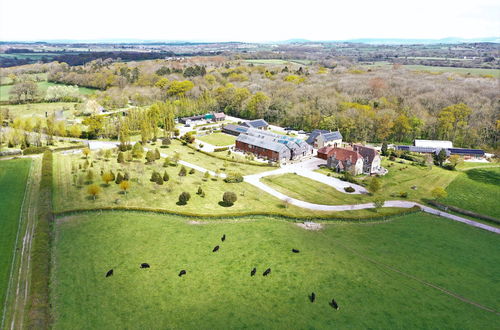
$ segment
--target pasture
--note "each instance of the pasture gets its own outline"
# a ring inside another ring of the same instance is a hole
[[[0,105],[0,110],[8,110],[9,112],[17,117],[34,117],[32,116],[45,117],[46,112],[50,114],[58,110],[63,110],[64,117],[69,119],[74,117],[74,113],[80,103],[70,102],[52,102],[50,103],[29,103],[25,104],[5,105]]]
[[[38,89],[41,95],[44,96],[47,90],[50,86],[66,86],[63,84],[59,84],[51,82],[43,81],[39,82],[37,82]],[[8,101],[9,99],[10,94],[9,94],[11,89],[13,85],[0,85],[0,101]],[[94,93],[95,91],[94,89],[83,87],[78,87],[80,95],[90,95]]]
[[[290,222],[267,217],[250,217],[237,220],[208,220],[132,212],[90,212],[57,219],[54,228],[53,261],[51,289],[55,329],[164,328],[207,329],[262,328],[310,328],[321,329],[344,328],[433,328],[492,329],[498,321],[498,315],[471,304],[476,303],[500,311],[498,276],[500,269],[500,247],[498,235],[440,218],[421,213],[395,218],[388,222],[374,224],[330,223],[322,231],[307,231]],[[429,285],[434,285],[465,298],[469,304]],[[341,307],[337,311],[327,304],[333,297]],[[315,291],[316,301],[312,304],[307,296]],[[263,271],[269,267],[272,271],[268,277],[262,276]],[[152,266],[148,269],[140,269],[140,264],[146,262]],[[114,276],[104,277],[110,268],[114,270]],[[253,267],[257,268],[256,276],[249,276]],[[221,245],[218,252],[212,252],[214,245]],[[188,272],[182,277],[177,276],[182,269]],[[224,243],[220,238],[224,233],[228,237]],[[300,249],[300,253],[291,253],[292,248]]]
[[[439,200],[440,202],[482,214],[491,216],[500,219],[500,167],[493,167],[489,168],[476,168],[467,170],[459,174],[448,186],[446,190],[448,194],[447,197]]]
[[[8,160],[0,161],[0,305],[0,311],[2,311],[4,306],[4,301],[7,288],[15,242],[18,229],[21,206],[24,196],[31,160],[26,159]]]
[[[401,66],[411,71],[433,73],[437,74],[446,73],[454,73],[462,75],[483,76],[492,76],[496,78],[500,78],[500,70],[496,69],[480,68],[472,68],[450,67],[437,66],[419,65],[403,65]],[[372,64],[364,65],[362,67],[369,68],[376,68],[378,67],[383,68],[392,67],[394,63],[384,62],[376,62]]]
[[[196,139],[210,144],[216,146],[226,146],[235,144],[236,137],[223,133],[214,133],[204,136],[197,136]]]

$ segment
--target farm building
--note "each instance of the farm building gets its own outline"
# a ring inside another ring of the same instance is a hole
[[[316,129],[318,130],[313,130],[307,139],[306,142],[314,147],[318,149],[323,147],[328,146],[340,147],[342,142],[342,136],[340,132],[336,131],[332,132],[327,130],[322,130]]]
[[[361,154],[356,151],[343,148],[333,148],[329,153],[330,155],[327,160],[327,166],[332,169],[338,172],[344,171],[349,172],[354,175],[363,174],[363,158]]]
[[[322,159],[327,160],[331,155],[331,154],[335,148],[334,147],[326,146],[327,147],[323,147],[319,149],[318,149],[317,153],[317,157]]]
[[[228,124],[229,125],[224,125],[222,128],[222,132],[228,134],[236,136],[238,136],[242,133],[246,133],[248,129],[248,127],[238,125]]]
[[[441,149],[445,149],[447,156],[454,155],[458,155],[464,157],[465,159],[476,158],[484,158],[485,154],[484,150],[479,149],[457,148],[451,148],[429,147],[421,147],[411,146],[399,145],[394,148],[397,150],[407,151],[412,152],[421,153],[438,154]]]
[[[274,161],[293,160],[300,159],[304,157],[312,155],[312,147],[300,139],[252,128],[248,128],[246,132],[241,132],[236,141],[236,149],[239,150],[252,153],[260,157],[266,158]],[[235,130],[239,130],[236,126]],[[280,144],[279,148],[276,144]]]
[[[269,125],[264,119],[255,119],[257,120],[253,120],[242,123],[241,126],[263,130],[267,130],[267,129]]]
[[[209,113],[202,115],[198,115],[187,117],[183,117],[179,119],[179,122],[183,124],[190,124],[191,122],[201,120],[212,121],[216,122],[225,120],[225,114],[222,112],[218,113]]]
[[[423,140],[415,139],[414,141],[414,145],[415,147],[434,148],[453,148],[453,145],[451,141],[439,140]]]
[[[363,172],[368,174],[377,173],[381,170],[381,158],[377,150],[373,148],[355,144],[353,146],[353,150],[359,153],[363,158]]]

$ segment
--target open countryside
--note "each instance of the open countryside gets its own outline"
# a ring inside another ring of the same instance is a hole
[[[153,8],[137,2],[89,2],[71,9],[61,0],[53,0],[49,7],[11,1],[0,15],[0,329],[472,329],[496,329],[500,323],[500,120],[499,114],[500,24],[492,16],[498,6],[482,1],[458,3],[447,0],[433,3],[434,12],[447,12],[446,23],[429,14],[427,6],[416,6],[409,11],[387,2],[313,3],[302,6],[285,6],[272,2],[253,4],[238,12],[232,2],[160,2]],[[416,36],[486,35],[480,38],[412,39]]]

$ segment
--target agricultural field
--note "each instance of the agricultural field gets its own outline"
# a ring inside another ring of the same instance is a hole
[[[196,137],[196,139],[213,145],[216,146],[225,146],[232,145],[235,143],[236,137],[223,133],[213,133],[209,135]]]
[[[459,174],[448,186],[446,190],[448,194],[447,197],[439,200],[440,202],[482,214],[491,216],[500,219],[500,167],[486,167],[482,168],[475,168],[467,170]]]
[[[313,62],[312,61],[306,60],[291,60],[271,59],[248,59],[250,60],[245,60],[245,62],[254,64],[263,65],[287,65],[291,64],[300,65],[309,65]]]
[[[500,78],[500,70],[496,69],[474,68],[448,67],[433,66],[419,65],[402,65],[402,67],[412,71],[424,72],[435,73],[447,73],[445,72],[455,73],[463,75],[486,76],[490,76]],[[362,65],[366,68],[379,67],[381,68],[386,67],[392,67],[394,63],[384,62],[377,62],[367,65]]]
[[[25,191],[29,170],[31,163],[31,159],[19,159],[15,160],[6,160],[0,161],[0,256],[0,311],[2,311],[4,306],[4,301],[7,288],[13,253],[19,222],[21,207]]]
[[[56,211],[62,211],[78,209],[90,209],[102,207],[132,207],[158,209],[181,213],[187,213],[203,215],[215,215],[269,212],[292,216],[324,216],[329,214],[343,218],[347,217],[354,218],[364,216],[380,216],[400,212],[400,209],[385,208],[378,213],[372,210],[362,210],[355,212],[343,212],[327,213],[319,211],[315,212],[290,205],[285,205],[282,201],[267,194],[263,194],[261,190],[247,183],[226,183],[220,178],[216,179],[212,177],[208,179],[199,171],[189,175],[190,168],[186,167],[188,174],[183,177],[179,176],[182,165],[163,167],[164,159],[158,160],[153,164],[145,165],[143,160],[128,162],[122,165],[117,163],[115,155],[108,159],[91,154],[92,166],[85,169],[86,159],[80,155],[67,155],[55,154],[54,159],[54,206]],[[126,195],[121,190],[119,185],[112,182],[107,186],[100,177],[101,170],[105,172],[112,170],[115,175],[128,173],[130,177],[130,187]],[[101,186],[101,192],[94,201],[87,191],[90,182],[86,177],[90,169],[93,173],[93,183]],[[222,195],[227,191],[231,191],[237,194],[238,199],[232,207],[226,207],[222,202]],[[169,180],[160,185],[150,181],[153,170],[159,172],[163,177],[165,170],[169,176]],[[186,205],[178,205],[178,196],[184,191],[190,193],[191,198]],[[208,163],[213,158],[196,152],[196,155]],[[228,162],[228,173],[233,168],[238,170],[240,164]],[[205,196],[198,195],[197,191],[200,186]],[[261,167],[246,165],[247,168],[261,169]],[[205,162],[201,161],[197,164],[202,166]],[[184,154],[181,154],[181,160],[184,160]],[[83,184],[79,184],[80,176]]]
[[[395,218],[388,222],[369,225],[346,223],[330,223],[322,231],[307,231],[290,222],[268,217],[252,217],[235,220],[208,220],[133,212],[89,212],[56,219],[51,287],[55,329],[67,329],[146,328],[392,328],[457,328],[470,329],[493,328],[499,316],[473,305],[475,303],[499,311],[497,275],[500,270],[500,246],[497,235],[444,219],[420,213]],[[328,303],[333,297],[341,308],[335,311]],[[470,304],[447,294],[443,290],[464,297]],[[150,263],[151,269],[140,269],[140,263]],[[316,299],[312,304],[307,296],[315,291]],[[266,278],[261,275],[269,266],[271,273]],[[111,268],[115,275],[106,278],[105,274]],[[253,267],[258,268],[255,277],[249,275]],[[212,253],[214,245],[221,245],[218,252]],[[179,278],[179,270],[186,270],[187,274]],[[292,248],[300,249],[300,254],[291,253]],[[224,233],[227,238],[224,243],[220,239]]]
[[[15,116],[22,117],[34,117],[32,116],[45,117],[46,112],[50,114],[58,110],[63,110],[64,117],[67,119],[70,119],[74,117],[75,111],[80,103],[72,102],[52,102],[50,103],[29,103],[25,104],[5,105],[0,105],[0,110],[9,110],[9,112]]]

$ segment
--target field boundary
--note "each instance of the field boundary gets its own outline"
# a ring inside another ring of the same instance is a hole
[[[500,224],[500,220],[496,218],[490,216],[484,215],[467,210],[454,206],[442,203],[432,200],[426,200],[425,202],[429,204],[445,211],[449,210],[468,216],[492,222],[496,224]]]
[[[206,215],[186,212],[179,212],[162,209],[158,209],[135,207],[105,207],[90,209],[77,209],[55,212],[53,213],[56,218],[68,216],[81,213],[92,212],[123,211],[137,212],[152,213],[164,215],[172,215],[191,218],[231,219],[239,218],[243,218],[251,216],[258,216],[277,217],[294,222],[303,221],[311,221],[315,220],[324,221],[363,222],[380,221],[415,213],[421,212],[420,207],[413,207],[400,212],[394,212],[393,214],[359,217],[350,217],[326,216],[322,217],[318,216],[304,217],[291,216],[272,212],[247,212]]]
[[[17,247],[19,243],[19,237],[22,226],[23,211],[26,198],[31,183],[30,178],[32,174],[34,163],[35,162],[31,161],[30,168],[28,174],[22,203],[21,204],[20,212],[18,222],[18,227],[14,244],[14,249],[10,267],[10,270],[7,288],[3,305],[2,317],[0,325],[0,329],[3,329],[7,313],[7,307],[11,288],[13,280],[13,274],[15,266],[17,254]]]

